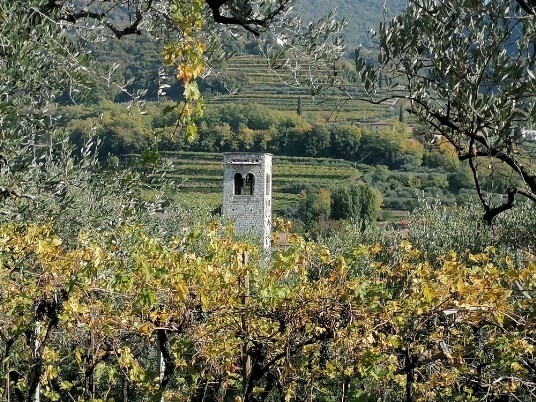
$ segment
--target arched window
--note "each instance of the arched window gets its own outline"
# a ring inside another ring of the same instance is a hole
[[[236,173],[234,176],[234,195],[241,195],[243,194],[244,180],[241,174],[240,173]]]
[[[244,190],[243,195],[253,195],[254,193],[254,189],[255,179],[253,174],[252,173],[248,173],[246,176]]]

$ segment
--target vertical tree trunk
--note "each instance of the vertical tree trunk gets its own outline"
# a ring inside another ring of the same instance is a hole
[[[90,329],[90,354],[91,364],[93,368],[95,364],[95,344],[94,333],[92,329]],[[93,400],[95,397],[95,390],[96,392],[95,383],[94,370],[92,370],[89,379],[89,384],[90,400]]]
[[[157,369],[159,374],[160,384],[160,401],[164,402],[164,393],[168,385],[171,380],[176,368],[176,364],[169,344],[168,333],[166,329],[156,329],[157,348]]]
[[[28,387],[25,399],[29,402],[40,402],[40,380],[43,373],[43,366],[44,362],[43,358],[44,348],[49,341],[53,330],[58,326],[59,320],[58,315],[61,309],[62,303],[66,300],[68,295],[64,289],[60,293],[56,293],[52,300],[41,299],[35,307],[35,321],[33,333],[33,338],[31,342],[33,348],[29,366],[28,379]]]
[[[34,364],[31,370],[30,381],[30,397],[33,402],[40,402],[40,382],[41,370],[42,362],[40,362],[40,346],[41,324],[39,321],[36,321],[34,331],[33,360]],[[32,386],[35,387],[32,396]]]
[[[10,370],[9,359],[6,359],[3,369],[5,373],[6,379],[6,383],[4,397],[7,402],[10,402]]]
[[[159,381],[162,388],[162,386],[164,380],[165,370],[165,362],[162,353],[162,348],[161,343],[158,339],[157,342],[157,370],[159,378]],[[164,400],[163,389],[161,389],[161,393],[160,402],[165,402]]]
[[[343,381],[342,390],[341,402],[345,402],[347,401],[347,397],[350,387],[350,382],[349,378],[345,377]]]

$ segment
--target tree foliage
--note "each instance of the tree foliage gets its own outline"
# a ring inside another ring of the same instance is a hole
[[[343,186],[339,186],[332,189],[331,206],[331,217],[334,219],[350,219],[361,222],[365,226],[373,222],[377,219],[381,204],[381,195],[376,191],[366,185],[362,184],[361,185]]]
[[[4,224],[0,252],[3,285],[1,296],[2,393],[13,400],[30,401],[39,383],[43,397],[52,400],[87,398],[98,400],[152,400],[163,395],[171,400],[234,399],[256,401],[274,398],[362,398],[422,401],[437,400],[491,400],[510,395],[527,400],[534,391],[533,344],[534,322],[531,294],[534,289],[535,264],[515,265],[512,260],[499,258],[492,247],[480,253],[444,253],[432,260],[405,240],[395,247],[353,245],[344,257],[294,236],[289,248],[275,252],[269,269],[263,269],[254,247],[235,242],[215,225],[200,232],[193,230],[178,236],[154,237],[139,226],[119,226],[112,232],[82,232],[75,243],[67,244],[46,225]],[[156,352],[161,352],[166,368],[158,375]],[[244,277],[249,276],[249,296],[245,298]]]
[[[178,42],[166,48],[165,57],[183,81],[186,101],[179,110],[186,120],[201,112],[194,107],[198,92],[193,80],[206,68],[202,24],[212,19],[257,29],[277,16],[288,2],[228,2],[207,1],[208,9],[200,1],[163,3],[149,0],[137,2],[112,2],[111,6],[125,6],[131,17],[125,26],[102,13],[104,1],[86,9],[77,2],[0,2],[0,67],[1,174],[0,235],[0,394],[9,401],[60,400],[131,401],[168,400],[228,400],[257,401],[305,399],[488,400],[511,397],[529,400],[534,397],[534,293],[536,264],[507,257],[492,248],[456,251],[442,250],[434,256],[408,242],[360,245],[350,238],[340,254],[289,233],[289,246],[276,250],[269,259],[253,246],[234,240],[231,228],[193,218],[186,210],[159,221],[148,217],[149,208],[138,200],[139,176],[128,169],[116,172],[98,161],[96,136],[83,137],[77,151],[58,127],[54,101],[58,96],[88,89],[89,59],[73,36],[84,42],[102,34],[100,26],[119,37],[140,32],[145,24],[162,17],[178,31]],[[309,211],[328,217],[331,202],[329,191],[314,192]],[[222,120],[218,129],[226,133],[236,129],[244,143],[252,142],[254,128]],[[269,116],[244,112],[243,121],[268,134],[273,123]],[[290,142],[308,130],[286,119],[282,136]],[[305,39],[321,27],[326,35],[337,30],[338,25],[327,20],[305,29]],[[344,126],[340,138],[359,141],[357,130]],[[113,127],[114,107],[100,120]],[[336,52],[324,46],[318,54],[335,58]],[[372,199],[370,191],[360,190],[360,202]],[[148,123],[141,116],[133,121],[132,128]],[[371,218],[373,209],[360,207],[361,215]],[[143,156],[151,162],[151,151]]]
[[[535,15],[533,2],[496,0],[482,2],[417,0],[410,2],[404,13],[381,26],[379,33],[379,52],[376,66],[371,65],[358,55],[357,60],[366,89],[377,98],[397,97],[409,99],[409,111],[435,133],[441,135],[455,147],[459,159],[468,162],[473,174],[476,189],[485,210],[485,220],[490,223],[495,216],[512,206],[517,195],[522,195],[536,202],[536,185],[534,169],[534,144],[526,141],[525,130],[533,127],[535,116],[534,100],[536,80],[534,71]],[[511,181],[504,191],[506,198],[500,203],[495,202],[486,194],[498,190],[492,186],[484,188],[482,177],[490,170],[495,171],[502,166],[509,170]],[[380,72],[386,77],[389,85],[381,90],[376,86]]]

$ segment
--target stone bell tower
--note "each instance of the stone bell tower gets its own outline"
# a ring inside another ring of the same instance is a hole
[[[232,220],[235,233],[240,234],[248,234],[258,237],[262,242],[264,249],[268,249],[271,243],[272,227],[271,199],[272,195],[272,154],[264,153],[224,153],[224,174],[222,215]]]

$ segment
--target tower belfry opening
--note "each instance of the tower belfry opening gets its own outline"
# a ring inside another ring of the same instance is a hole
[[[270,248],[272,228],[271,199],[272,155],[257,153],[224,153],[224,187],[222,214],[233,221],[235,233],[240,234],[248,234],[260,238],[265,249]]]
[[[245,183],[244,195],[253,195],[254,191],[254,187],[255,179],[253,174],[251,173],[246,174]]]
[[[236,173],[234,176],[234,195],[242,195],[244,184],[244,180],[241,173]]]

